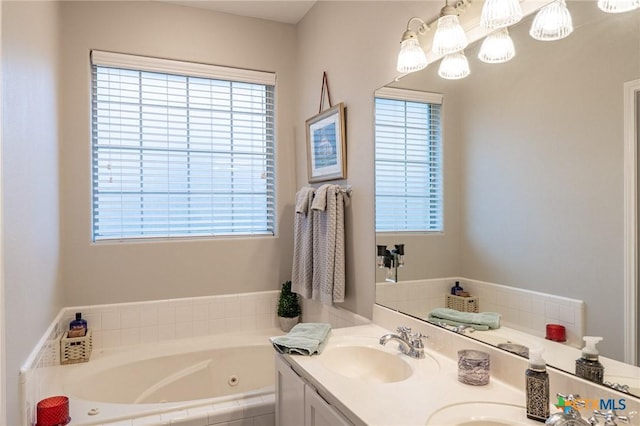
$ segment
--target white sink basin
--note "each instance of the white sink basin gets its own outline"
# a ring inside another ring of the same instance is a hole
[[[526,411],[525,407],[516,405],[497,402],[464,402],[443,407],[432,414],[425,425],[471,426],[512,426],[541,425],[541,423],[531,420],[526,417]]]
[[[412,373],[412,369],[410,365],[401,358],[407,355],[390,353],[382,350],[367,346],[337,346],[339,347],[328,348],[323,352],[320,358],[323,365],[328,369],[336,373],[351,379],[358,379],[374,383],[390,383],[402,381],[408,379]]]

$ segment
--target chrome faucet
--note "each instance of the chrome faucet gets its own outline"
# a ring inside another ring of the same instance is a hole
[[[593,424],[583,419],[579,411],[573,407],[585,407],[585,402],[579,399],[579,395],[573,395],[571,394],[566,396],[562,394],[557,394],[558,397],[570,402],[570,405],[565,406],[564,411],[554,413],[545,421],[545,425],[564,426],[593,426]]]
[[[469,333],[473,333],[475,330],[475,328],[469,325],[466,325],[462,324],[464,325],[459,325],[453,328],[452,330],[457,333],[464,334],[465,330],[469,329]]]
[[[422,340],[425,336],[420,333],[411,334],[411,328],[403,327],[398,327],[397,331],[400,335],[391,333],[382,336],[379,341],[380,345],[385,345],[392,340],[398,342],[400,351],[405,354],[413,358],[425,358],[424,347]]]
[[[623,384],[614,383],[607,381],[606,380],[603,384],[606,386],[610,387],[613,389],[621,392],[630,393],[630,389],[629,385]]]
[[[617,426],[617,422],[624,423],[629,423],[630,421],[628,417],[619,415],[614,411],[609,411],[605,412],[597,410],[594,410],[594,414],[589,420],[590,425],[594,426],[600,424],[598,419],[604,419],[604,426]]]

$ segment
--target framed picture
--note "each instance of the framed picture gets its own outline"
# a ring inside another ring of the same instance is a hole
[[[340,103],[306,121],[307,156],[308,164],[308,182],[316,182],[346,178],[346,144],[344,103]]]

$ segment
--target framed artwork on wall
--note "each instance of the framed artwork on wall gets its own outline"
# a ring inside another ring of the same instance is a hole
[[[306,123],[307,156],[308,178],[309,183],[346,178],[346,151],[345,112],[344,103],[340,103],[305,121]]]

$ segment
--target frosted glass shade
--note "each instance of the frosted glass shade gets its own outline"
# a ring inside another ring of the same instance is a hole
[[[445,55],[462,50],[468,45],[466,34],[460,24],[457,16],[453,14],[447,14],[439,18],[436,32],[434,36],[432,48],[433,52],[440,55]]]
[[[598,0],[597,4],[600,9],[605,12],[610,13],[621,13],[626,12],[640,8],[640,0]]]
[[[520,21],[523,17],[523,12],[519,0],[486,0],[484,3],[481,15],[481,26],[486,29],[493,29],[510,26]]]
[[[486,37],[483,42],[479,51],[478,58],[485,63],[502,63],[511,60],[515,55],[515,48],[512,40],[506,28],[502,28]]]
[[[424,69],[427,65],[427,59],[424,51],[416,38],[409,38],[403,41],[402,40],[397,62],[397,70],[402,73],[410,73]]]
[[[470,73],[468,61],[463,52],[459,52],[447,55],[442,60],[438,72],[439,76],[446,79],[461,79],[467,77]]]
[[[567,8],[564,0],[557,0],[539,10],[535,17],[530,30],[530,36],[537,40],[544,41],[548,41],[559,40],[566,37],[573,32],[572,18]]]

